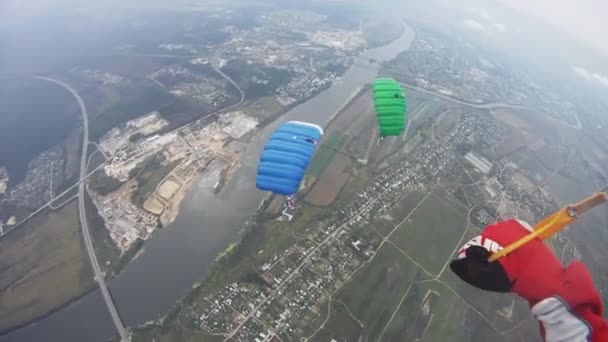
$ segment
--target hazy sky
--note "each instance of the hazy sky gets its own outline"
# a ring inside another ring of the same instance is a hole
[[[606,35],[608,31],[608,22],[607,18],[608,10],[608,1],[604,0],[498,0],[526,14],[540,19],[556,27],[564,30],[583,41],[608,57],[608,39]]]
[[[528,15],[538,18],[559,29],[565,30],[573,36],[584,41],[590,46],[608,57],[608,39],[605,34],[608,30],[608,21],[606,17],[608,13],[608,0],[496,0]],[[17,0],[0,0],[0,12],[13,16],[17,15],[40,13],[52,8],[89,4],[91,1],[75,0],[31,0],[27,1]],[[470,21],[467,25],[475,29],[476,23]],[[117,1],[105,0],[101,3],[111,3]],[[505,28],[497,27],[495,29],[501,30]]]

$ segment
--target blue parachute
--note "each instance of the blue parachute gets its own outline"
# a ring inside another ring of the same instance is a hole
[[[289,121],[281,126],[275,131],[271,135],[262,152],[258,166],[256,180],[256,187],[261,190],[266,191],[285,196],[292,196],[297,192],[308,165],[315,151],[317,143],[323,134],[323,130],[320,126],[310,123],[295,121]]]

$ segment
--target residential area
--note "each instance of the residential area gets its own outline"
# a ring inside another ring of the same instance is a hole
[[[501,215],[507,216],[513,208],[518,208],[521,215],[536,219],[553,210],[555,205],[545,187],[541,185],[533,189],[527,187],[517,165],[505,158],[491,161],[483,155],[501,141],[502,125],[491,116],[472,112],[464,112],[455,126],[440,137],[412,139],[416,145],[405,159],[381,171],[366,187],[341,206],[331,209],[336,214],[317,222],[311,222],[298,243],[275,255],[257,267],[252,280],[231,283],[212,296],[199,299],[181,313],[179,320],[190,328],[212,335],[218,335],[238,341],[283,341],[309,338],[319,332],[326,317],[327,301],[349,283],[356,272],[375,258],[386,241],[399,227],[390,226],[389,230],[380,229],[379,221],[397,215],[408,223],[408,213],[396,209],[414,193],[425,194],[413,211],[420,205],[431,192],[441,189],[456,200],[460,198],[462,207],[471,208],[466,219],[472,224],[479,227],[495,221]],[[454,249],[459,241],[456,237],[452,242]]]
[[[386,71],[397,76],[403,82],[439,94],[476,104],[483,104],[499,102],[529,107],[574,126],[580,126],[580,121],[574,104],[566,100],[552,89],[541,84],[530,75],[520,70],[513,70],[505,56],[493,54],[482,48],[448,39],[443,35],[425,27],[418,27],[416,37],[410,49],[386,66]]]
[[[352,58],[365,48],[366,42],[361,31],[348,30],[336,27],[327,22],[327,17],[310,11],[294,10],[275,10],[264,14],[257,19],[257,27],[246,29],[240,29],[232,26],[228,29],[229,39],[210,48],[211,56],[193,59],[191,63],[212,65],[219,68],[234,80],[248,94],[275,96],[284,107],[306,98],[330,85],[352,62]]]
[[[5,228],[9,228],[25,218],[34,211],[45,205],[57,195],[57,190],[63,186],[64,176],[64,152],[60,146],[55,146],[43,152],[29,162],[24,178],[15,184],[11,180],[5,168],[0,168],[0,203],[5,202],[5,212],[1,214],[6,215]]]

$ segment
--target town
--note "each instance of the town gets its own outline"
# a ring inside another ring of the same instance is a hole
[[[153,71],[138,76],[171,95],[193,104],[196,111],[189,115],[192,119],[173,121],[171,114],[166,112],[140,116],[126,123],[118,123],[101,137],[98,142],[104,155],[112,159],[103,167],[107,175],[121,182],[128,182],[130,171],[162,149],[166,165],[182,159],[184,152],[199,145],[186,146],[190,127],[202,125],[194,123],[166,134],[154,135],[150,132],[181,126],[204,115],[241,108],[261,97],[270,97],[278,105],[269,112],[265,107],[258,110],[261,114],[252,118],[259,121],[315,94],[336,82],[353,60],[367,46],[361,30],[349,30],[329,22],[327,16],[304,10],[275,10],[260,15],[252,27],[241,27],[230,25],[218,29],[226,34],[227,39],[199,45],[166,42],[158,44],[158,50],[171,53],[186,52],[187,59],[171,64],[161,64]],[[51,147],[30,162],[24,179],[17,183],[0,172],[0,188],[3,202],[8,203],[4,217],[5,228],[19,223],[44,206],[56,196],[58,191],[74,186],[74,177],[64,180],[66,153],[61,145]],[[85,86],[93,84],[106,89],[133,87],[133,76],[111,68],[72,67],[68,75],[71,82]],[[148,213],[134,216],[134,222],[140,222],[137,236],[148,236],[153,219]],[[145,206],[158,215],[161,201],[164,208],[172,207],[161,197],[156,196]],[[116,50],[126,55],[139,53],[137,45]],[[243,90],[241,101],[235,103],[236,90]],[[193,164],[185,163],[180,166],[186,174]],[[165,213],[164,223],[171,221],[171,209]],[[230,165],[234,156],[226,156]],[[181,144],[176,151],[166,152]],[[250,125],[252,121],[245,121],[244,126]],[[187,188],[180,181],[178,187]],[[134,126],[144,127],[139,132]],[[138,212],[132,208],[128,212]]]
[[[172,65],[148,75],[146,77],[162,88],[166,89],[170,93],[179,97],[186,97],[206,104],[211,108],[220,108],[230,101],[230,93],[226,91],[228,86],[227,81],[221,78],[207,76],[203,71],[203,73],[190,70],[180,65]]]
[[[7,204],[5,208],[12,208],[1,214],[6,215],[4,225],[2,223],[2,217],[0,217],[0,235],[17,225],[22,221],[26,219],[30,213],[48,204],[56,196],[59,189],[63,186],[64,160],[63,150],[60,146],[55,145],[38,156],[29,162],[27,171],[24,178],[14,186],[10,186],[10,178],[5,168],[0,168],[0,205],[3,201]]]
[[[526,106],[572,125],[580,125],[577,110],[572,102],[566,101],[550,87],[545,87],[539,84],[529,75],[519,70],[512,70],[506,57],[490,53],[481,48],[473,47],[469,45],[461,45],[458,41],[449,39],[441,34],[422,26],[417,28],[417,35],[410,49],[386,66],[386,72],[394,75],[405,83],[446,96],[467,101],[472,104],[484,104],[498,102]]]
[[[203,64],[218,68],[234,79],[239,86],[247,93],[275,96],[281,105],[286,106],[310,96],[331,84],[352,62],[352,57],[357,55],[367,45],[361,31],[350,31],[335,27],[327,23],[327,17],[313,12],[296,10],[279,10],[266,13],[258,18],[255,28],[241,29],[231,25],[222,30],[228,33],[228,38],[221,43],[209,44],[203,48],[211,53],[204,57],[197,57],[190,60],[191,65]],[[154,81],[157,75],[153,74],[149,77]]]
[[[518,166],[505,158],[491,162],[483,156],[489,148],[500,142],[502,133],[501,126],[490,116],[466,112],[454,128],[438,139],[424,138],[411,140],[408,144],[414,143],[411,154],[400,162],[385,169],[347,204],[333,210],[336,214],[308,227],[298,244],[286,249],[258,266],[253,280],[231,283],[214,295],[196,301],[179,315],[181,322],[210,335],[219,335],[238,341],[271,341],[275,338],[286,341],[309,337],[324,318],[322,305],[349,280],[355,272],[375,257],[385,238],[370,224],[378,218],[388,214],[404,195],[416,191],[429,194],[437,185],[456,197],[462,197],[471,201],[470,222],[479,226],[492,222],[512,208],[521,208],[523,217],[538,218],[554,209],[555,205],[542,185],[533,189],[527,188]],[[479,186],[460,186],[459,181],[471,173],[476,175],[466,184]],[[477,150],[463,149],[463,146],[479,146]],[[465,189],[461,195],[455,194],[460,187]]]

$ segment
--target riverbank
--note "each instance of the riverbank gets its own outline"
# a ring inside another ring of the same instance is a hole
[[[158,338],[172,340],[178,336],[186,336],[190,334],[203,335],[207,338],[220,337],[226,337],[219,335],[205,335],[205,330],[201,331],[199,327],[191,327],[192,310],[206,304],[203,298],[215,295],[229,284],[262,281],[259,277],[259,267],[273,255],[281,255],[283,251],[288,250],[298,243],[296,237],[305,234],[306,228],[325,217],[327,208],[319,208],[302,202],[295,214],[296,219],[290,222],[276,220],[281,214],[270,214],[265,212],[272,201],[272,195],[262,200],[252,218],[252,223],[245,227],[241,236],[218,255],[204,279],[196,284],[188,294],[174,305],[167,315],[154,322],[150,322],[134,330],[134,341],[147,341]],[[323,127],[328,131],[334,131],[343,128],[343,121],[350,120],[349,108],[364,96],[368,90],[367,84],[354,90],[338,108],[329,116],[328,123]],[[352,192],[366,184],[355,179],[350,186],[352,191],[341,197],[349,197]],[[341,117],[345,113],[349,113],[348,117]]]
[[[153,237],[145,242],[145,249],[138,258],[132,261],[110,284],[112,293],[123,319],[128,326],[140,326],[150,321],[157,321],[192,291],[192,285],[201,281],[210,270],[218,254],[245,233],[242,228],[253,225],[251,220],[266,194],[257,190],[251,176],[255,174],[258,158],[268,137],[281,123],[291,120],[307,121],[325,126],[330,118],[358,88],[373,81],[381,62],[392,59],[409,46],[415,34],[408,28],[398,40],[380,48],[369,50],[359,57],[336,83],[326,90],[294,107],[267,125],[259,128],[256,134],[240,153],[240,166],[232,180],[226,184],[218,195],[213,194],[211,185],[197,182],[182,203],[179,215],[173,223],[155,233]],[[103,341],[113,329],[98,295],[93,293],[68,309],[61,311],[37,324],[11,334],[10,341],[64,341],[64,332],[69,332],[72,340]],[[73,325],[74,320],[80,317],[83,324]],[[367,63],[373,57],[378,63]]]

